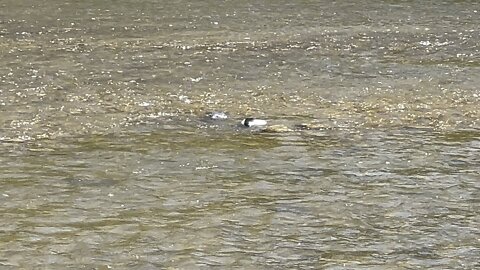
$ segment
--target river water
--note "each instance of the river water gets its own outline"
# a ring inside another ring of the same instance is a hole
[[[480,5],[475,1],[224,1],[156,1],[152,0],[58,1],[2,0],[0,6],[0,269],[468,269],[480,268],[480,105]],[[238,123],[246,116],[259,117],[288,128],[271,133],[239,127]],[[213,121],[204,117],[210,111],[225,111],[229,119]]]

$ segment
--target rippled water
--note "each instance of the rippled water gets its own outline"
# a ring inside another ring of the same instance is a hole
[[[480,47],[480,5],[473,1],[358,1],[354,3],[319,1],[113,1],[7,1],[0,2],[0,262],[1,269],[268,269],[477,269],[480,256],[480,125]],[[285,128],[263,133],[240,127],[238,123],[245,116],[261,117]],[[213,121],[204,117],[209,111],[225,111],[230,119]]]

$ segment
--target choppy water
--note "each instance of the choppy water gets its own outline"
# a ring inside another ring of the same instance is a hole
[[[6,1],[0,2],[0,264],[2,269],[270,269],[476,269],[480,256],[480,125],[480,47],[480,5],[474,1],[358,1],[354,3],[321,1],[89,1]],[[264,117],[271,123],[292,127],[292,131],[273,133],[252,132],[237,125],[244,116]],[[205,113],[216,110],[228,112],[230,119],[223,121],[205,121]],[[294,129],[299,123],[311,128]]]

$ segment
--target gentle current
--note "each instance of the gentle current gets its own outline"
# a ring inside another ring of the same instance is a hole
[[[479,269],[480,250],[480,88],[480,4],[474,1],[183,1],[124,0],[120,1],[49,1],[2,0],[0,10],[0,269]],[[246,116],[260,117],[292,130],[267,133],[241,128],[237,123]],[[205,120],[206,112],[225,111],[230,118],[222,122]]]

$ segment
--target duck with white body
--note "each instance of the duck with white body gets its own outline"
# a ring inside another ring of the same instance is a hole
[[[267,125],[267,121],[262,119],[250,118],[246,118],[241,121],[241,124],[247,127],[264,127]]]

